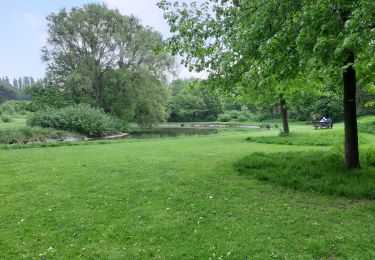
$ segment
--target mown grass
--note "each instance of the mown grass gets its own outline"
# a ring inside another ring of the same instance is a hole
[[[271,258],[288,259],[375,259],[375,224],[373,220],[375,209],[375,200],[355,199],[321,194],[317,192],[295,190],[257,180],[240,174],[233,165],[246,155],[257,153],[269,154],[294,153],[300,156],[315,152],[329,154],[331,148],[316,146],[291,146],[248,142],[245,137],[276,134],[276,132],[246,131],[224,131],[218,135],[141,140],[125,140],[83,145],[0,150],[0,258],[9,259],[32,258],[69,259],[184,259],[267,259]],[[339,166],[337,174],[342,174]]]

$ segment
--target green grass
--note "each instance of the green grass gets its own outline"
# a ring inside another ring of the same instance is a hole
[[[375,224],[373,220],[375,212],[375,200],[354,199],[308,191],[295,190],[277,184],[267,183],[239,173],[234,165],[246,156],[257,153],[271,156],[294,153],[299,156],[317,153],[324,158],[323,153],[332,151],[330,147],[266,144],[245,141],[247,137],[278,135],[276,131],[224,131],[216,135],[142,140],[125,140],[83,145],[32,148],[28,149],[0,149],[0,259],[36,258],[73,259],[81,257],[87,259],[225,259],[267,259],[271,258],[288,259],[375,259]],[[315,133],[310,126],[291,126],[291,131]],[[366,138],[373,143],[375,136],[367,134]],[[338,174],[346,174],[338,167]],[[305,167],[305,163],[301,160],[300,167]],[[363,144],[367,150],[369,145]]]
[[[22,127],[26,126],[26,119],[24,118],[13,117],[12,120],[12,122],[4,122],[0,121],[0,129],[9,128],[15,128]]]
[[[241,174],[252,176],[261,181],[264,181],[298,190],[302,190],[349,197],[349,198],[360,199],[364,198],[374,200],[375,198],[375,149],[370,149],[366,151],[362,151],[362,169],[354,171],[346,170],[343,158],[343,151],[317,151],[301,152],[263,153],[254,153],[242,159],[236,163],[236,167]]]
[[[340,130],[318,130],[314,132],[305,133],[299,132],[293,133],[293,132],[288,135],[281,135],[255,136],[251,136],[247,138],[248,141],[253,142],[269,144],[291,145],[314,146],[342,146],[344,143],[344,135],[343,131],[339,129]],[[368,138],[365,136],[359,135],[359,144],[365,144],[368,142]]]
[[[358,128],[360,132],[368,133],[373,134],[375,134],[375,118],[373,117],[366,117],[358,124]]]

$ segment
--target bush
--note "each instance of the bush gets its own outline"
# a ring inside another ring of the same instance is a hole
[[[27,124],[31,126],[39,126],[45,128],[52,128],[62,130],[73,131],[94,137],[121,132],[123,129],[123,125],[120,119],[105,114],[102,110],[91,107],[88,105],[83,104],[70,106],[60,109],[51,109],[44,111],[38,111],[28,120]]]
[[[231,121],[231,115],[227,114],[219,114],[218,119],[218,121],[223,122],[227,122]]]
[[[1,116],[1,120],[6,123],[14,121],[13,120],[13,119],[10,115],[2,114]]]
[[[25,114],[29,109],[30,102],[28,101],[21,101],[13,100],[9,100],[0,105],[0,111],[5,114],[13,115],[16,114]]]
[[[240,114],[237,118],[238,121],[243,122],[248,120],[248,116],[247,118],[246,116],[241,114],[241,116]]]

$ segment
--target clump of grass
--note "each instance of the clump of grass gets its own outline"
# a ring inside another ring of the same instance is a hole
[[[5,122],[6,123],[14,121],[13,120],[13,118],[11,116],[6,114],[2,114],[1,117],[1,121]]]
[[[347,170],[342,155],[342,151],[318,151],[277,153],[254,153],[238,161],[235,165],[236,169],[242,174],[252,176],[261,181],[265,181],[297,190],[311,191],[320,193],[360,199],[360,198],[375,199],[375,149],[373,148],[362,152],[362,168],[358,170]]]
[[[266,136],[248,137],[247,141],[259,143],[274,144],[286,145],[317,146],[338,146],[343,145],[344,141],[344,135],[343,131],[334,131],[328,130],[326,131],[322,131],[318,133],[290,133],[287,135],[282,134],[282,133],[278,136]],[[359,141],[361,144],[366,142],[365,138],[360,136]]]
[[[360,132],[362,132],[371,134],[375,134],[375,121],[371,121],[367,122],[359,123],[358,128]]]
[[[49,129],[45,129],[34,127],[19,127],[17,128],[10,128],[0,129],[0,144],[24,144],[32,142],[43,142],[49,139],[60,139],[68,135],[73,135],[65,131]]]

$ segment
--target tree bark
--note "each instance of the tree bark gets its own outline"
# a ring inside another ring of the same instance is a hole
[[[349,52],[346,64],[348,66],[343,73],[344,91],[344,113],[345,135],[345,158],[346,164],[349,169],[360,168],[359,160],[358,137],[357,123],[356,106],[356,78],[355,69],[353,65],[355,57],[353,52]]]
[[[285,134],[289,134],[289,129],[288,120],[287,116],[286,103],[285,99],[283,95],[280,95],[280,110],[282,118],[283,127],[283,131]]]
[[[101,106],[101,95],[100,82],[100,78],[97,76],[96,75],[94,82],[95,95],[95,99],[96,107],[100,108]]]

